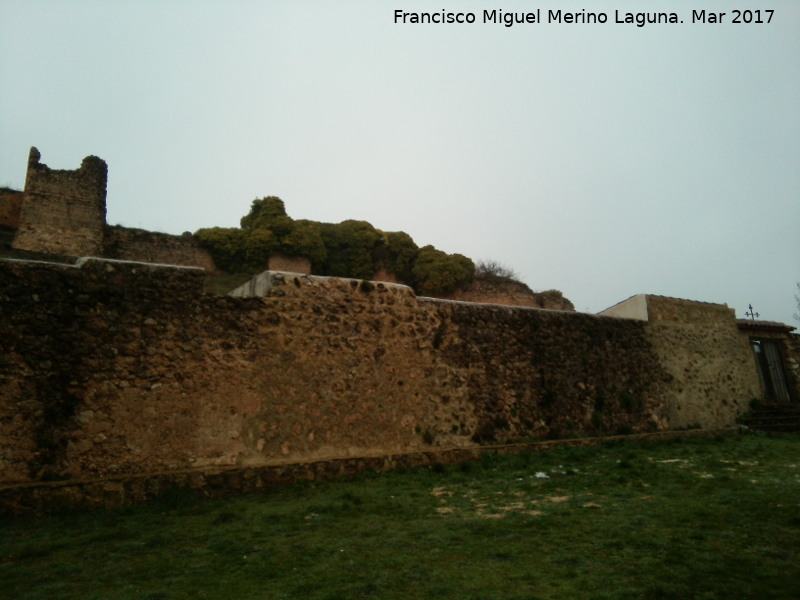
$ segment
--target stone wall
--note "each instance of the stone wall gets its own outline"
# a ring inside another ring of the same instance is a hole
[[[465,287],[454,292],[448,299],[468,302],[498,304],[509,306],[519,306],[557,310],[574,311],[574,305],[560,291],[552,290],[541,292],[534,292],[524,283],[510,279],[494,278],[478,278]]]
[[[113,259],[131,261],[199,267],[210,273],[216,273],[218,270],[209,252],[200,246],[199,242],[188,232],[180,236],[118,226],[105,227],[102,256]]]
[[[746,319],[739,319],[737,323],[742,339],[749,345],[753,339],[768,340],[777,340],[784,368],[785,381],[791,402],[800,402],[800,336],[790,333],[796,328],[781,323],[765,321],[758,321]],[[759,392],[754,398],[769,400],[761,382]],[[751,360],[756,360],[751,354]]]
[[[47,480],[89,481],[198,470],[237,469],[458,448],[515,441],[656,431],[689,425],[711,428],[731,426],[753,394],[754,367],[745,338],[719,320],[702,328],[677,321],[646,322],[573,313],[422,299],[401,285],[267,272],[245,297],[203,295],[203,270],[90,259],[73,266],[0,260],[0,485],[36,484]]]
[[[269,257],[268,264],[268,270],[275,271],[279,271],[304,274],[311,274],[311,263],[307,258],[296,256],[289,256],[281,254],[274,254]]]
[[[13,243],[14,249],[66,256],[100,255],[103,247],[103,231],[106,215],[106,199],[107,165],[103,160],[93,156],[86,157],[78,170],[54,170],[40,162],[40,152],[35,147],[30,150],[24,195],[18,227]]]
[[[72,257],[86,255],[107,257],[114,259],[200,267],[211,273],[218,272],[211,255],[189,234],[178,236],[116,226],[110,228],[106,222],[106,200],[107,166],[101,159],[91,156],[84,159],[78,170],[55,170],[40,162],[40,152],[35,148],[31,148],[24,192],[0,191],[0,226],[15,231],[12,244],[14,249],[55,256]]]
[[[792,334],[784,339],[784,349],[786,360],[788,373],[789,385],[793,391],[795,400],[800,402],[800,335],[796,334]]]
[[[653,321],[667,321],[685,324],[698,325],[717,325],[724,322],[728,326],[735,324],[735,311],[724,304],[708,303],[654,295],[646,295],[648,320]]]
[[[15,230],[19,228],[19,224],[21,208],[24,195],[23,192],[9,189],[0,189],[0,228],[12,229]]]
[[[711,427],[723,423],[732,424],[736,416],[747,411],[751,400],[761,396],[761,390],[753,356],[748,342],[736,330],[735,323],[733,319],[728,323],[690,324],[666,321],[651,322],[648,326],[648,337],[659,358],[659,362],[664,365],[671,383],[665,405],[667,422],[674,428],[695,427]]]
[[[659,364],[663,365],[671,382],[665,406],[667,420],[672,428],[709,427],[726,422],[747,411],[751,400],[761,395],[760,384],[748,340],[742,336],[736,324],[735,311],[726,305],[693,301],[662,296],[641,294],[630,298],[604,311],[602,315],[623,317],[629,319],[647,321],[648,338],[658,357]]]

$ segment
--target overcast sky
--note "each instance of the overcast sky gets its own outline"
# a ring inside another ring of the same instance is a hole
[[[109,163],[108,223],[178,234],[212,226],[236,226],[256,197],[280,195],[291,217],[331,222],[360,218],[385,231],[406,231],[421,245],[506,263],[534,290],[560,289],[580,311],[597,312],[639,292],[729,304],[742,318],[750,302],[763,318],[792,324],[800,265],[800,8],[798,0],[730,2],[703,0],[606,1],[444,0],[438,2],[227,0],[90,1],[0,0],[0,185],[23,188],[29,146],[37,146],[50,168],[76,169],[85,155],[97,155]],[[474,24],[395,24],[396,11],[473,12]],[[682,24],[616,24],[616,12],[676,12]],[[483,11],[530,12],[539,9],[543,22],[512,25],[483,22]],[[605,12],[607,23],[550,23],[549,10]],[[722,23],[692,23],[693,10],[726,11]],[[751,16],[771,23],[733,24],[735,8],[762,9]]]

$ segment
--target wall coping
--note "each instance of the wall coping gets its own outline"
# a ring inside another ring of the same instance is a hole
[[[68,269],[83,269],[81,268],[105,264],[149,269],[153,270],[158,269],[170,269],[201,273],[206,273],[201,267],[188,266],[159,263],[154,263],[122,260],[88,256],[77,258],[74,263],[62,263],[53,261],[9,258],[0,258],[0,261],[33,266],[44,266]]]
[[[341,282],[354,286],[360,285],[363,281],[367,281],[375,287],[384,286],[384,288],[415,296],[413,289],[407,285],[380,281],[363,280],[354,278],[315,275],[284,271],[275,271],[267,270],[260,273],[228,293],[229,296],[238,297],[260,297],[268,295],[272,289],[281,286],[287,285],[289,278],[299,281],[307,285],[314,285],[332,282]]]
[[[106,264],[150,269],[171,269],[205,274],[205,270],[200,267],[162,263],[155,263],[139,261],[132,261],[89,256],[87,257],[81,257],[76,260],[75,265],[78,269],[95,264]]]

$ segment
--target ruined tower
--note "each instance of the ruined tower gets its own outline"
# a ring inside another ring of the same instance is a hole
[[[24,195],[20,216],[19,227],[12,244],[15,249],[67,256],[96,256],[102,254],[106,209],[107,163],[96,156],[87,156],[77,170],[55,170],[40,162],[40,152],[32,146],[29,156]]]

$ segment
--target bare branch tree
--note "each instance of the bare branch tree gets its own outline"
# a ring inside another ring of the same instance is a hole
[[[797,285],[798,293],[794,295],[797,304],[798,312],[793,315],[794,319],[798,321],[800,321],[800,282],[797,282]]]
[[[476,262],[476,277],[519,280],[519,275],[512,269],[497,261],[485,259]]]

